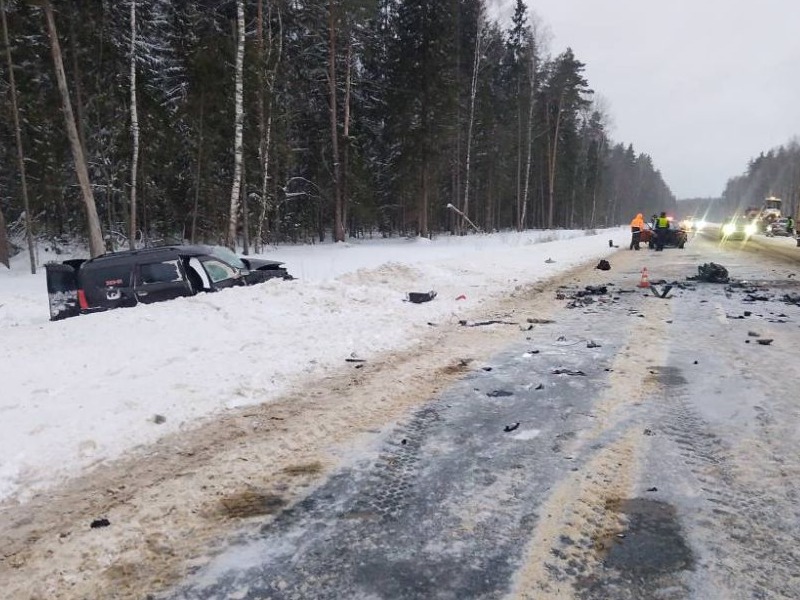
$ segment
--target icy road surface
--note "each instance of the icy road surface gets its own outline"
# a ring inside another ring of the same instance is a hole
[[[131,457],[56,490],[49,498],[6,510],[0,578],[13,598],[334,598],[727,599],[800,597],[798,575],[800,436],[795,366],[800,354],[799,266],[789,249],[791,240],[765,240],[763,250],[742,253],[737,243],[719,246],[713,238],[695,237],[685,250],[619,252],[610,256],[611,272],[593,270],[594,263],[480,306],[464,323],[435,321],[414,346],[297,386],[275,403],[238,409],[200,428],[176,434]],[[727,266],[736,286],[685,281],[710,260]],[[636,286],[646,265],[650,281],[680,281],[664,299]],[[608,294],[577,295],[588,286],[606,286]],[[92,529],[89,522],[103,517],[111,524]]]

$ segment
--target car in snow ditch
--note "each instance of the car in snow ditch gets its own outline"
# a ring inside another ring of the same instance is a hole
[[[206,245],[173,245],[110,253],[90,259],[77,259],[45,264],[50,312],[50,319],[54,321],[82,314],[163,301],[236,286],[252,285],[276,278],[292,279],[281,262],[240,257],[226,247]]]

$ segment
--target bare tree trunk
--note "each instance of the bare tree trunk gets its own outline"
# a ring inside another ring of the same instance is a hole
[[[419,225],[419,236],[429,238],[428,215],[429,200],[428,196],[429,192],[428,171],[429,166],[427,161],[425,159],[422,170],[422,191],[420,199],[418,211],[419,213],[418,219]]]
[[[463,209],[463,215],[459,230],[465,229],[464,220],[468,221],[470,181],[471,155],[477,87],[478,74],[480,65],[480,60],[482,52],[483,24],[482,14],[479,11],[478,18],[473,67],[470,95],[470,111],[468,125],[465,170],[465,179]]]
[[[230,204],[230,209],[227,240],[227,245],[235,250],[237,222],[242,173],[243,137],[243,71],[245,40],[245,29],[244,0],[237,0],[237,38],[235,100],[235,108],[234,173]]]
[[[549,161],[548,170],[548,214],[547,225],[548,229],[553,229],[554,211],[554,195],[557,159],[559,132],[562,112],[563,92],[559,99],[556,115],[555,130],[552,136],[552,140],[548,139],[548,157]],[[548,123],[548,137],[549,135],[549,125]]]
[[[61,52],[52,7],[50,0],[41,0],[45,15],[59,90],[61,97],[67,131],[75,164],[76,172],[82,192],[86,210],[89,239],[89,249],[92,257],[97,256],[104,253],[102,234],[83,149],[80,142],[67,87]]]
[[[259,95],[259,125],[260,133],[259,156],[262,167],[261,186],[260,212],[256,230],[256,238],[257,249],[262,243],[263,227],[267,220],[267,214],[270,206],[269,197],[269,176],[271,144],[271,136],[273,116],[273,94],[276,77],[282,54],[282,17],[279,9],[277,13],[278,25],[277,57],[267,81],[266,88],[269,93],[269,98],[266,104],[264,100],[265,85],[261,83]],[[263,0],[259,4],[259,30],[258,34],[259,46],[259,56],[261,57],[262,67],[260,71],[263,77],[264,72],[269,66],[274,45],[271,25],[272,3],[270,2],[267,19],[270,24],[268,32],[268,46],[265,57],[262,26],[263,10]]]
[[[341,187],[341,177],[339,159],[338,134],[336,60],[336,33],[335,0],[329,0],[329,13],[328,17],[329,37],[329,66],[328,73],[330,112],[330,118],[334,187],[334,229],[333,234],[335,243],[344,241],[343,213]]]
[[[136,242],[137,220],[137,183],[139,152],[139,126],[137,105],[136,66],[136,0],[131,0],[131,11],[130,15],[131,35],[130,78],[130,93],[131,131],[133,144],[131,170],[130,212],[129,219],[129,248],[134,251]]]
[[[343,139],[344,143],[343,154],[342,185],[342,221],[343,225],[347,223],[348,216],[349,196],[349,165],[350,133],[351,107],[352,56],[352,37],[348,31],[348,37],[346,57],[346,64],[345,87],[343,126]]]
[[[7,236],[5,219],[1,209],[0,212],[0,264],[3,264],[10,269],[9,254],[9,246]],[[4,12],[4,7],[0,9]]]
[[[535,102],[536,49],[532,39],[529,45],[531,54],[530,59],[530,94],[528,110],[528,118],[526,136],[527,154],[525,170],[523,194],[522,207],[522,216],[520,225],[520,229],[525,227],[529,197],[529,190],[533,151],[532,142]]]
[[[195,244],[197,240],[196,231],[199,206],[199,201],[201,185],[202,163],[204,136],[204,103],[205,95],[201,89],[200,106],[200,121],[199,126],[200,128],[199,135],[195,190],[192,216],[191,233],[191,243]]]
[[[249,247],[250,243],[249,232],[249,218],[248,201],[246,181],[246,166],[243,162],[242,169],[242,180],[240,201],[241,205],[242,214],[243,248],[242,253],[245,255],[249,255]]]
[[[9,75],[9,82],[18,159],[18,166],[20,173],[26,229],[26,237],[28,245],[31,273],[36,274],[36,263],[34,252],[32,225],[32,220],[28,195],[24,156],[18,107],[15,80],[9,40],[4,0],[0,0],[0,12],[2,16],[3,38],[6,49],[7,66]],[[6,235],[5,222],[0,212],[0,261],[10,268],[8,252],[8,241]]]

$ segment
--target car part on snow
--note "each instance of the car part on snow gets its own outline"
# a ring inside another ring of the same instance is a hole
[[[506,425],[504,428],[504,432],[511,432],[515,430],[520,426],[520,425],[519,421],[515,423],[510,425]]]
[[[414,303],[421,303],[428,302],[432,300],[436,297],[437,293],[433,291],[423,293],[415,292],[411,292],[407,294],[407,301]]]
[[[668,295],[673,287],[672,285],[666,285],[663,289],[663,291],[659,292],[657,287],[654,284],[650,289],[654,296],[664,299],[672,297]]]
[[[611,269],[611,265],[610,264],[607,260],[601,259],[598,263],[595,268],[597,269],[606,271]]]
[[[712,262],[710,263],[706,263],[698,267],[698,280],[712,283],[728,283],[729,279],[728,270],[723,266]]]

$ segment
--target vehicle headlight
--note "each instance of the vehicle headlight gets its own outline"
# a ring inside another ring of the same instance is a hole
[[[736,229],[735,224],[731,223],[726,223],[728,224],[723,225],[722,231],[724,235],[730,235],[734,233]]]
[[[757,228],[756,224],[752,223],[750,223],[746,225],[744,230],[745,234],[749,236],[753,235],[757,232]]]

